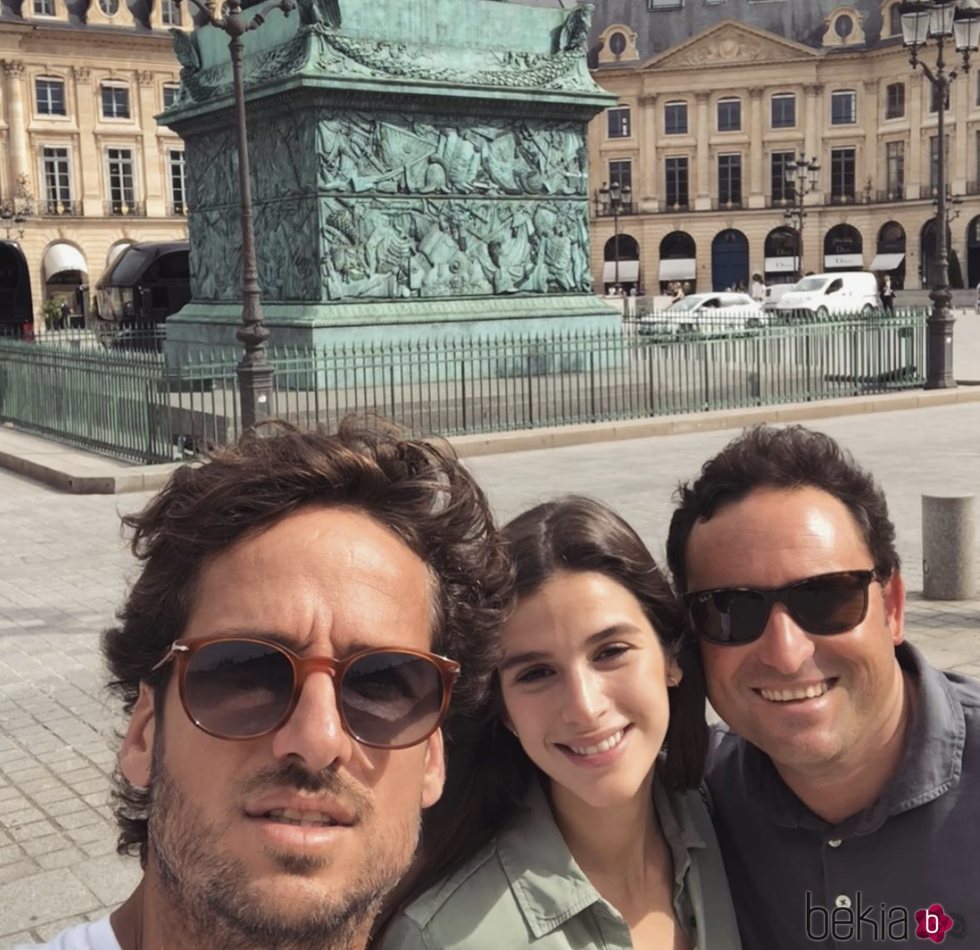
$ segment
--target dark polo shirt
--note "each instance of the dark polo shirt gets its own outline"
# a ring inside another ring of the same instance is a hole
[[[923,947],[935,944],[918,936],[915,912],[940,904],[955,926],[942,943],[953,948],[980,947],[980,682],[931,667],[919,651],[907,643],[897,647],[898,660],[918,689],[909,739],[897,776],[876,804],[834,826],[814,815],[784,784],[767,756],[720,725],[714,728],[707,780],[713,799],[713,813],[745,950],[782,950],[853,947],[856,943],[880,947]],[[926,929],[941,926],[936,914],[924,918]]]

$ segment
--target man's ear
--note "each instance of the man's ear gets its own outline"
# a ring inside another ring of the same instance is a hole
[[[892,643],[896,646],[904,641],[904,621],[906,596],[904,582],[899,571],[895,570],[883,587],[884,608],[886,624],[891,634]]]
[[[132,785],[138,788],[149,788],[153,753],[156,723],[154,696],[154,689],[145,682],[141,682],[139,695],[131,713],[128,725],[119,754],[118,761],[120,771],[125,779]]]
[[[445,781],[445,756],[442,730],[438,729],[426,742],[421,803],[421,808],[428,808],[435,804],[441,797]]]

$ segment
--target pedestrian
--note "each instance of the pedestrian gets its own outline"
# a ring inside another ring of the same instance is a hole
[[[758,273],[753,273],[750,291],[752,299],[761,305],[765,301],[766,293],[766,286],[762,279],[762,276]]]
[[[453,741],[445,803],[427,817],[422,862],[407,901],[381,940],[380,950],[562,948],[569,950],[700,947],[710,950],[739,950],[738,932],[710,819],[698,789],[705,754],[704,696],[695,643],[687,637],[682,607],[641,539],[616,513],[592,499],[573,497],[540,505],[517,517],[505,530],[517,571],[518,605],[488,649],[493,676],[476,669],[491,685],[478,726],[464,739],[464,722],[446,724]]]
[[[137,948],[364,949],[379,908],[414,860],[422,811],[441,797],[445,752],[440,728],[460,665],[469,666],[510,608],[513,574],[483,493],[448,448],[404,436],[377,423],[370,429],[346,421],[335,435],[287,431],[246,437],[199,466],[179,468],[161,493],[140,512],[126,517],[142,567],[114,626],[102,638],[112,688],[128,716],[117,761],[116,811],[120,853],[138,854],[144,874],[138,888],[112,916],[71,927],[45,946],[59,950],[133,950]]]
[[[67,300],[62,299],[60,310],[59,329],[65,329],[69,326],[70,312],[70,308]]]
[[[880,295],[884,310],[888,315],[894,315],[894,304],[895,292],[892,286],[891,279],[889,274],[884,274]]]
[[[906,639],[905,590],[886,501],[878,484],[829,436],[801,427],[748,429],[702,467],[698,479],[680,488],[667,543],[668,560],[700,643],[710,701],[724,723],[713,735],[706,777],[744,946],[756,950],[837,945],[849,920],[868,943],[863,908],[891,908],[879,938],[892,946],[907,946],[916,934],[916,909],[929,908],[951,927],[957,912],[971,928],[980,917],[980,826],[976,821],[980,784],[980,683],[961,673],[939,671]]]
[[[980,283],[978,283],[976,290],[976,312],[979,317],[980,315]]]

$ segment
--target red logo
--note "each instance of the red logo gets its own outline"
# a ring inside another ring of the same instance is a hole
[[[954,928],[954,920],[944,912],[943,906],[937,903],[926,909],[917,910],[914,915],[917,926],[915,934],[917,938],[929,940],[937,944],[943,943],[948,932]]]

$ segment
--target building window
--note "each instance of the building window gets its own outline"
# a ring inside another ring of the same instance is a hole
[[[938,189],[939,167],[939,157],[938,153],[939,145],[939,136],[930,136],[929,143],[930,156],[929,177],[929,183],[934,192]],[[945,179],[948,187],[950,181],[949,172],[949,136],[945,134]]]
[[[647,0],[647,9],[650,10],[666,8],[676,8],[678,9],[683,7],[683,0]]]
[[[665,161],[666,187],[665,191],[666,203],[669,208],[687,208],[689,204],[689,190],[688,161],[687,157],[668,157]]]
[[[162,21],[164,25],[174,26],[178,26],[182,25],[182,15],[180,7],[176,0],[162,0],[161,12],[162,14]]]
[[[112,17],[118,12],[119,6],[119,0],[99,0],[98,5],[103,14],[108,17]]]
[[[771,122],[772,128],[793,128],[796,124],[796,97],[792,94],[777,94],[772,96],[771,105]]]
[[[688,130],[688,110],[687,103],[683,101],[669,102],[665,104],[665,134],[669,135],[676,134],[687,134]]]
[[[33,0],[33,11],[36,16],[55,16],[55,9],[54,0]]]
[[[886,119],[903,117],[905,113],[905,83],[898,82],[887,85],[886,90]]]
[[[176,84],[165,84],[162,91],[163,95],[163,108],[166,109],[171,107],[176,103],[179,92],[180,86]]]
[[[741,155],[737,154],[718,155],[718,186],[719,204],[724,205],[740,205],[742,200]]]
[[[631,171],[631,160],[614,160],[609,162],[609,185],[619,184],[621,192],[626,190],[627,188],[632,189]]]
[[[905,157],[905,143],[900,141],[886,143],[886,183],[888,200],[901,199],[904,195]]]
[[[68,147],[43,147],[42,152],[46,213],[52,215],[71,212],[71,195]]]
[[[850,124],[855,124],[857,120],[856,111],[856,92],[852,90],[840,90],[831,93],[831,124],[835,125]]]
[[[831,149],[831,192],[832,200],[838,200],[853,201],[855,196],[855,170],[856,150],[852,147]]]
[[[109,193],[109,213],[115,215],[127,215],[132,213],[135,209],[134,167],[132,150],[123,148],[108,148],[107,153],[107,158]]]
[[[899,3],[895,3],[889,9],[888,15],[889,21],[889,35],[895,36],[902,35],[901,18],[901,11]]]
[[[168,150],[168,164],[172,213],[176,215],[183,215],[187,213],[186,200],[186,186],[184,150]]]
[[[102,113],[104,118],[130,118],[129,93],[129,87],[122,85],[114,85],[102,84],[101,91]]]
[[[783,151],[781,152],[773,152],[771,156],[771,196],[774,203],[782,202],[792,203],[794,196],[793,186],[786,179],[786,167],[795,160],[795,155],[794,151]]]
[[[741,100],[736,98],[720,99],[717,104],[717,128],[719,132],[730,131],[737,131],[741,129]]]
[[[608,110],[608,138],[615,138],[630,137],[630,110],[627,106]]]
[[[44,78],[37,78],[35,82],[37,114],[42,115],[55,115],[62,116],[66,115],[64,82],[58,79]]]

